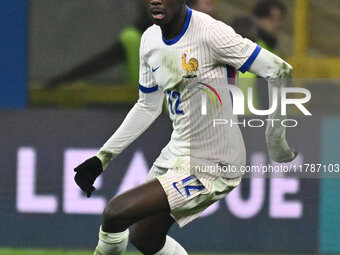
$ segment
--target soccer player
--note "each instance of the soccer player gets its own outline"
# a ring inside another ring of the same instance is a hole
[[[140,50],[140,72],[139,99],[116,132],[102,147],[96,155],[75,168],[75,181],[89,197],[94,190],[93,184],[95,180],[107,167],[109,162],[146,130],[161,112],[165,93],[174,129],[169,143],[162,151],[149,172],[147,182],[113,198],[105,208],[99,234],[99,241],[95,251],[95,255],[124,254],[128,240],[144,254],[154,254],[175,255],[188,254],[180,244],[166,234],[175,221],[182,227],[197,218],[200,213],[216,201],[224,197],[240,183],[243,171],[213,171],[217,169],[230,166],[239,169],[245,164],[245,147],[238,125],[213,125],[213,119],[229,119],[233,122],[238,122],[232,111],[233,105],[228,88],[234,86],[237,80],[237,70],[244,72],[248,70],[268,79],[270,89],[286,86],[286,78],[290,76],[292,69],[289,64],[250,41],[236,34],[232,28],[200,12],[192,10],[186,6],[185,0],[145,0],[146,7],[154,24],[143,33]],[[275,124],[267,126],[266,134],[268,151],[271,158],[279,163],[294,160],[296,154],[288,145],[285,136],[285,128]],[[277,119],[282,119],[279,106],[271,117]],[[204,112],[203,99],[206,94],[212,95],[211,100],[206,100]]]

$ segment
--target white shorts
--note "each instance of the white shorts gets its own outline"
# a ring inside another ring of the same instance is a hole
[[[197,177],[196,175],[190,173],[190,170],[177,170],[161,168],[153,165],[147,176],[147,180],[157,178],[160,182],[167,196],[170,207],[170,214],[176,221],[181,228],[195,219],[208,207],[215,202],[225,197],[236,187],[240,184],[242,177],[239,177],[231,179],[225,179],[220,177],[202,176]]]

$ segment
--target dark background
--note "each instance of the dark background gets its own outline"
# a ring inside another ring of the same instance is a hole
[[[63,209],[63,160],[65,149],[97,149],[112,135],[128,111],[104,110],[100,111],[82,110],[40,110],[42,111],[26,110],[18,112],[8,111],[0,113],[0,139],[1,143],[0,152],[1,163],[0,170],[0,216],[1,220],[0,237],[0,246],[19,247],[93,248],[96,244],[98,228],[100,224],[100,214],[92,215],[66,214]],[[299,179],[299,191],[295,194],[287,194],[285,200],[299,200],[302,205],[302,217],[297,219],[271,218],[269,214],[271,190],[276,188],[271,184],[273,179],[265,179],[264,203],[258,213],[248,219],[243,219],[231,212],[224,200],[220,201],[218,210],[210,215],[199,219],[181,229],[175,226],[171,234],[182,243],[188,250],[195,251],[264,252],[295,252],[312,253],[318,250],[318,215],[319,179]],[[103,197],[108,200],[115,195],[136,152],[141,152],[149,168],[169,139],[172,128],[167,116],[163,115],[143,135],[112,162],[103,177],[102,187],[96,191],[94,195]],[[55,195],[58,200],[58,211],[52,214],[34,213],[19,213],[17,207],[17,151],[23,147],[33,147],[36,152],[36,182],[35,193],[39,195]],[[320,122],[316,116],[312,119],[298,118],[299,126],[293,130],[288,130],[288,138],[303,157],[303,162],[320,162],[320,146],[309,146],[312,138],[315,145],[320,144]],[[261,153],[269,164],[264,139],[264,129],[247,128],[243,130],[247,149],[248,159],[256,153]],[[252,179],[245,178],[240,186],[243,200],[248,200]],[[312,130],[306,127],[314,126]],[[133,171],[141,171],[137,168]]]

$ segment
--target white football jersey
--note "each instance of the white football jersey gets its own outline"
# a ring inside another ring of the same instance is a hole
[[[168,106],[170,117],[173,122],[173,131],[170,142],[163,150],[154,164],[159,167],[168,168],[173,168],[180,157],[187,156],[224,165],[230,165],[238,167],[245,164],[245,148],[242,136],[238,125],[214,125],[214,120],[224,120],[237,122],[237,117],[232,114],[232,98],[227,86],[236,86],[239,70],[243,72],[247,71],[259,53],[261,49],[257,44],[236,34],[231,27],[203,13],[187,8],[187,17],[182,31],[175,39],[167,40],[162,36],[162,32],[159,26],[154,25],[147,29],[142,37],[140,52],[140,93],[152,93],[159,90],[164,92]],[[241,173],[232,176],[224,173],[220,174],[215,173],[224,177],[235,177]]]

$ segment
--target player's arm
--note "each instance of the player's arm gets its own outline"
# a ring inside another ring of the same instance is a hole
[[[76,173],[75,180],[78,186],[90,196],[95,189],[93,185],[95,180],[106,168],[111,160],[118,155],[144,132],[154,121],[160,114],[162,110],[163,101],[164,97],[163,93],[154,82],[151,69],[144,57],[143,50],[143,35],[142,39],[140,55],[140,71],[139,100],[130,111],[121,125],[111,137],[102,147],[96,155],[75,168]]]
[[[103,165],[104,171],[108,165],[110,161],[118,155],[135,140],[149,127],[160,114],[162,110],[163,101],[164,97],[163,92],[159,90],[157,86],[154,87],[157,91],[148,90],[140,84],[140,96],[138,101],[130,111],[121,125],[117,130],[111,137],[102,147],[96,155],[101,161]]]
[[[213,29],[210,29],[209,33],[208,42],[215,60],[218,64],[227,64],[232,66],[244,73],[248,70],[253,73],[268,80],[270,101],[271,101],[272,91],[273,87],[280,87],[287,86],[287,83],[292,73],[292,67],[280,58],[276,56],[249,40],[238,35],[232,28],[221,22],[213,23]],[[266,138],[268,151],[271,159],[277,162],[287,162],[291,161],[295,158],[297,153],[290,148],[286,140],[285,133],[285,128],[281,125],[281,121],[287,117],[285,116],[281,116],[281,108],[277,107],[276,111],[268,117],[271,119],[279,119],[280,121],[275,121],[274,125],[270,122],[268,122],[266,130]]]
[[[111,160],[118,155],[135,140],[149,127],[160,114],[162,110],[163,93],[159,90],[147,93],[140,91],[140,97],[138,101],[130,111],[119,128],[102,147],[95,156],[87,160],[74,169],[76,173],[75,180],[77,184],[85,193],[86,191],[88,198],[95,189],[93,185],[95,180],[106,168]]]
[[[272,103],[273,87],[286,87],[291,79],[293,69],[289,64],[277,56],[264,49],[262,49],[250,67],[249,71],[259,76],[264,78],[268,81],[269,101],[270,106]],[[281,114],[281,104],[278,104],[278,106],[274,112],[268,118],[278,120],[280,121],[268,122],[266,129],[266,139],[268,152],[272,160],[279,162],[290,162],[296,157],[297,153],[290,148],[286,139],[285,131],[285,127],[280,124],[287,117],[282,115]],[[279,92],[278,97],[278,101],[281,102],[281,95]]]

